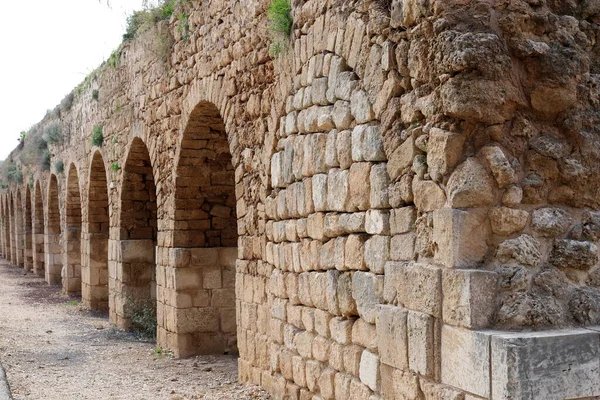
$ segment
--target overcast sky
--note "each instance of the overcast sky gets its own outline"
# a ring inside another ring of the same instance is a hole
[[[52,109],[92,71],[102,63],[120,43],[126,26],[126,18],[132,11],[141,9],[143,0],[111,0],[109,8],[104,0],[29,0],[19,7],[19,11],[6,12],[0,27],[1,54],[0,61],[0,160],[5,159],[18,143],[19,134],[43,118],[47,110]]]

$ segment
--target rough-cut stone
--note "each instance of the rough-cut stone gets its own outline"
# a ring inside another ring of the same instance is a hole
[[[421,152],[414,146],[414,140],[411,136],[395,149],[393,153],[389,156],[387,166],[389,176],[392,181],[394,181],[404,173],[412,166],[414,157]]]
[[[507,236],[518,232],[524,229],[529,219],[529,213],[523,210],[513,209],[505,207],[495,207],[489,213],[492,232],[499,235]]]
[[[492,391],[491,396],[495,399],[532,399],[541,398],[551,400],[570,398],[586,398],[600,396],[600,343],[598,333],[582,329],[573,330],[521,333],[511,333],[495,335],[491,338]]]
[[[513,239],[506,240],[499,245],[495,256],[502,262],[514,262],[525,265],[534,266],[538,266],[542,261],[541,245],[538,240],[531,236],[525,234]]]
[[[389,262],[385,268],[387,276],[388,269],[398,268],[398,278],[396,284],[397,298],[400,303],[404,304],[407,308],[429,314],[437,317],[441,316],[441,269],[422,264],[412,263],[399,263]]]
[[[370,352],[367,350],[363,350],[360,361],[360,370],[359,374],[360,380],[372,390],[377,391],[379,390],[380,380],[379,362],[379,358],[377,355]]]
[[[488,167],[494,176],[499,187],[503,188],[511,184],[516,183],[516,174],[510,163],[502,150],[496,146],[485,146],[480,152]]]
[[[535,232],[540,235],[546,237],[554,237],[565,233],[571,223],[571,218],[567,212],[561,209],[547,207],[534,210],[531,219],[531,225]]]
[[[465,138],[464,135],[445,131],[437,128],[432,128],[429,133],[427,159],[428,171],[434,181],[440,181],[443,176],[451,172],[461,158]]]
[[[596,245],[590,242],[585,242],[563,239],[555,240],[555,243],[550,255],[549,262],[555,266],[562,269],[567,268],[571,268],[581,270],[587,270],[594,266],[598,261],[598,249]]]
[[[474,158],[469,158],[458,166],[450,177],[447,187],[448,199],[451,206],[457,208],[465,208],[490,205],[493,201],[494,197],[494,185],[488,173],[478,160]]]
[[[432,211],[443,207],[446,202],[446,195],[443,189],[439,185],[432,181],[424,181],[414,179],[412,185],[412,193],[414,197],[414,202],[420,212]]]

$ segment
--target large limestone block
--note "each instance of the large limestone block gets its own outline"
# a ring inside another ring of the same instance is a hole
[[[488,398],[490,394],[490,333],[470,330],[443,325],[441,336],[441,382],[483,397]]]
[[[492,370],[492,399],[529,399],[560,400],[600,396],[600,344],[598,332],[582,329],[521,333],[509,333],[492,337],[491,344]]]
[[[443,270],[442,279],[443,303],[443,316],[444,322],[454,325],[462,326],[473,329],[484,328],[488,326],[490,322],[495,308],[495,304],[498,281],[497,274],[489,271],[475,270],[452,270]]]
[[[488,234],[488,225],[485,213],[474,211],[465,211],[454,209],[440,209],[433,212],[433,240],[437,247],[434,260],[448,267],[467,267],[475,265],[480,262],[484,258],[488,248],[486,241]]]
[[[383,276],[367,272],[358,271],[354,273],[352,283],[352,296],[356,303],[359,315],[369,323],[375,323],[377,316],[378,308],[378,304],[380,304],[383,294]]]
[[[419,211],[424,212],[432,211],[443,207],[446,202],[446,195],[443,189],[433,181],[429,180],[422,180],[414,179],[412,182],[412,190],[414,198],[414,202]]]
[[[442,303],[441,284],[441,269],[424,264],[399,262],[387,262],[385,269],[385,286],[391,285],[395,286],[398,301],[403,304],[409,309],[429,314],[437,317],[441,316]],[[390,273],[388,278],[388,270]]]
[[[154,242],[151,240],[121,240],[120,245],[121,261],[126,262],[145,262],[150,263],[154,262],[155,257],[154,248]]]
[[[381,305],[376,325],[377,337],[377,346],[382,363],[398,369],[404,370],[408,369],[409,364],[408,357],[407,319],[408,313],[406,309],[393,306]]]
[[[494,183],[486,170],[476,158],[469,158],[460,164],[452,174],[448,182],[447,189],[448,198],[451,206],[457,208],[465,208],[490,205],[494,199]]]

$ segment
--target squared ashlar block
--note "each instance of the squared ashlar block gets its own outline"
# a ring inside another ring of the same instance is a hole
[[[475,331],[443,325],[441,336],[441,382],[486,398],[490,397],[490,344],[491,332],[481,331]]]
[[[543,332],[509,333],[496,335],[491,339],[492,375],[492,396],[493,400],[514,399],[531,400],[535,399],[556,400],[582,398],[595,398],[600,395],[600,334],[596,331],[584,329],[569,329]]]

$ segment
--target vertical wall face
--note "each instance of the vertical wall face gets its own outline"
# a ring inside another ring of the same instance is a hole
[[[108,287],[108,256],[109,220],[108,187],[104,162],[100,153],[95,151],[90,169],[88,195],[87,230],[82,236],[82,298],[84,306],[94,311],[108,312]]]
[[[48,187],[46,216],[44,249],[45,259],[45,278],[47,283],[55,285],[61,283],[61,276],[63,265],[63,251],[60,219],[59,196],[59,189],[57,179],[55,175],[51,175]]]
[[[38,180],[35,185],[34,202],[34,214],[32,219],[33,225],[33,241],[32,245],[33,253],[33,269],[36,274],[40,276],[45,276],[45,267],[44,244],[45,240],[44,229],[44,211],[41,187]]]
[[[237,255],[237,228],[235,208],[234,173],[225,126],[214,104],[201,102],[192,111],[182,139],[175,178],[175,194],[174,209],[170,211],[172,220],[169,233],[172,239],[173,248],[159,247],[159,264],[157,268],[158,314],[158,344],[175,350],[178,356],[212,353],[237,353],[235,313],[235,262]]]
[[[155,252],[157,233],[157,213],[156,190],[152,166],[147,147],[141,139],[135,138],[132,143],[123,170],[123,181],[121,192],[120,235],[119,240],[110,242],[111,247],[109,265],[109,294],[110,316],[112,321],[125,328],[132,328],[131,319],[128,315],[128,310],[134,305],[156,309],[156,277]]]
[[[26,190],[24,209],[25,216],[24,223],[25,223],[24,230],[24,267],[26,271],[33,271],[33,250],[32,246],[33,242],[33,236],[32,213],[32,202],[31,191],[29,185],[27,185],[25,190]]]
[[[62,283],[64,292],[70,294],[79,294],[81,291],[81,234],[82,229],[81,200],[78,174],[75,165],[72,163],[69,169],[67,180],[66,211],[66,226],[64,240],[64,262],[62,270]]]

